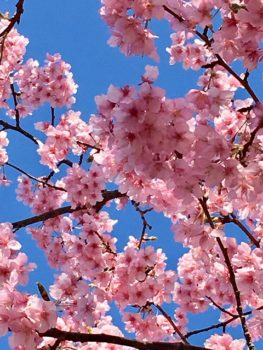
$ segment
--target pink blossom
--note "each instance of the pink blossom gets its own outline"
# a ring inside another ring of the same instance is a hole
[[[216,350],[243,350],[245,345],[245,340],[241,339],[237,340],[233,340],[231,336],[229,334],[225,334],[221,336],[219,335],[214,335],[209,338],[205,343],[205,346]]]

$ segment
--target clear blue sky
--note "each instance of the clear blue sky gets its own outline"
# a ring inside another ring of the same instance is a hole
[[[145,57],[126,58],[117,49],[110,48],[106,43],[109,37],[109,32],[106,26],[99,17],[98,12],[100,1],[73,0],[25,0],[25,11],[18,30],[30,40],[27,51],[26,59],[31,57],[38,60],[42,64],[45,58],[46,53],[60,53],[65,61],[71,64],[75,80],[79,86],[76,103],[73,108],[82,112],[83,119],[87,120],[90,114],[96,111],[94,100],[94,96],[105,93],[110,83],[119,86],[130,84],[138,84],[146,64],[156,64]],[[165,50],[170,44],[170,33],[167,23],[152,23],[153,28],[160,37],[159,42],[159,52],[161,59],[159,66],[160,76],[156,84],[166,89],[168,97],[174,97],[183,96],[190,88],[194,88],[198,74],[190,71],[183,71],[179,65],[169,67],[169,57]],[[11,143],[8,149],[10,154],[10,161],[21,166],[30,173],[36,176],[44,175],[44,167],[37,166],[38,157],[33,151],[32,144],[15,135],[11,137]],[[18,237],[23,245],[23,249],[28,255],[31,262],[35,261],[38,265],[37,271],[30,274],[31,280],[27,290],[33,293],[37,292],[35,282],[39,280],[46,285],[51,284],[53,279],[51,270],[49,274],[44,256],[36,248],[35,243],[30,240],[29,235],[23,230],[19,230]],[[183,251],[180,245],[175,245],[170,230],[170,223],[160,215],[152,214],[148,218],[153,227],[152,234],[159,237],[158,245],[164,249],[169,257],[168,264],[169,268],[174,268],[179,257]],[[0,188],[0,209],[1,221],[10,221],[17,220],[31,216],[29,209],[15,201],[14,186],[8,188]],[[120,248],[125,244],[130,234],[139,236],[141,228],[140,218],[130,207],[120,214],[120,221],[116,228]],[[44,118],[49,111],[44,107],[25,120],[25,127],[30,128],[32,124]],[[210,324],[209,320],[211,313],[202,316],[193,317],[192,330]],[[13,13],[17,1],[11,0],[2,0],[0,6],[0,12],[9,11]],[[203,336],[189,338],[195,345],[202,344]],[[260,90],[260,76],[255,74],[254,79],[256,91]],[[6,169],[7,176],[15,180],[18,174],[10,169]],[[8,348],[5,338],[0,341],[0,349]],[[113,312],[118,324],[118,314]],[[116,212],[112,212],[112,217],[117,218]],[[59,115],[59,110],[55,113]]]

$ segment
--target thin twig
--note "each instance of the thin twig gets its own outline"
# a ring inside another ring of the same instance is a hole
[[[207,296],[205,297],[210,300],[212,304],[222,312],[227,314],[232,317],[236,316],[235,315],[222,307],[214,301],[211,297]]]
[[[86,143],[79,141],[77,141],[77,144],[81,146],[84,146],[86,148],[90,148],[94,149],[98,152],[100,152],[102,149],[97,146]]]
[[[250,135],[250,138],[248,142],[244,145],[242,150],[241,151],[241,155],[240,159],[243,160],[245,159],[246,155],[248,152],[251,145],[252,145],[258,131],[262,128],[263,128],[263,118],[259,123],[258,125],[253,131]]]
[[[70,160],[66,159],[61,160],[63,161],[58,162],[57,166],[58,168],[63,164],[65,164],[71,167],[73,166],[73,164]],[[51,171],[49,175],[45,177],[45,181],[47,182],[48,181],[55,175],[55,171]]]
[[[233,212],[231,215],[232,216],[225,216],[221,219],[222,223],[233,223],[241,229],[247,236],[254,245],[258,248],[260,247],[260,243],[252,234],[237,218]]]
[[[229,279],[233,289],[236,301],[236,309],[240,319],[243,331],[244,336],[249,350],[255,350],[255,347],[253,343],[252,338],[249,332],[247,325],[246,318],[243,311],[241,300],[240,292],[237,286],[237,285],[233,268],[230,259],[228,255],[228,252],[226,247],[224,247],[222,240],[218,237],[216,237],[217,242],[223,254],[225,262],[227,266],[229,273]]]
[[[16,127],[19,128],[20,121],[20,117],[19,112],[17,108],[18,103],[17,100],[17,94],[14,88],[14,84],[12,84],[14,83],[10,84],[11,91],[12,93],[14,104],[15,115],[16,121]]]
[[[189,343],[185,336],[184,336],[176,325],[171,318],[161,306],[156,304],[152,303],[162,314],[167,320],[170,324],[174,330],[175,333],[180,337],[184,344],[189,344]]]
[[[232,286],[234,293],[236,301],[236,309],[241,322],[241,324],[243,331],[244,336],[249,350],[255,350],[255,347],[248,329],[245,316],[243,310],[241,301],[240,292],[237,286],[235,275],[228,253],[227,249],[224,245],[222,241],[219,237],[216,237],[216,240],[219,246],[224,258],[225,263],[227,267],[229,274],[229,280]],[[207,206],[207,202],[208,198],[206,197],[201,198],[203,199],[199,199],[199,201],[201,205],[209,223],[211,228],[214,229],[215,227]]]
[[[191,331],[185,334],[185,337],[188,338],[194,335],[210,331],[214,329],[220,328],[224,328],[225,327],[230,323],[237,319],[240,316],[236,315],[234,317],[223,322],[218,323],[204,328],[193,330],[195,331]]]
[[[55,122],[55,111],[54,107],[51,107],[51,125],[54,126]]]
[[[230,74],[238,80],[241,85],[245,88],[248,93],[253,99],[255,102],[259,102],[259,99],[253,90],[250,86],[246,77],[246,79],[241,78],[228,64],[224,61],[220,55],[216,54],[215,55],[218,60],[218,64],[225,68]]]
[[[192,331],[188,332],[185,336],[186,338],[190,338],[189,337],[197,334],[202,333],[215,329],[219,328],[223,328],[225,327],[232,322],[239,318],[239,315],[233,315],[231,318],[223,322],[218,323],[210,326]],[[253,312],[253,310],[242,313],[245,315],[243,316],[246,316],[251,315]],[[263,308],[263,306],[260,307],[255,310],[262,310]]]
[[[115,256],[118,254],[115,251],[114,252],[110,246],[109,242],[106,242],[101,234],[100,235],[97,231],[93,231],[94,234],[98,237],[101,242],[102,246],[104,247],[107,252]]]
[[[144,237],[146,233],[146,230],[148,227],[150,231],[152,229],[152,227],[147,221],[145,217],[145,214],[153,210],[153,208],[149,208],[144,210],[140,209],[139,205],[140,204],[134,201],[131,201],[132,204],[137,212],[139,213],[142,220],[143,225],[138,246],[139,250],[140,249],[143,241],[144,241]]]
[[[44,188],[46,186],[54,189],[62,191],[67,192],[64,188],[53,185],[50,184],[45,181],[42,180],[32,175],[31,175],[22,169],[18,167],[17,166],[10,163],[11,162],[7,162],[4,164],[16,170],[25,175],[29,178],[42,184]]]

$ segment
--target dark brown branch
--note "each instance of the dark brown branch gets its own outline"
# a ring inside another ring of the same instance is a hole
[[[236,309],[241,322],[242,327],[244,336],[249,350],[255,350],[255,347],[252,341],[252,339],[248,329],[245,316],[243,310],[241,301],[240,292],[237,286],[237,285],[233,268],[230,260],[228,255],[227,248],[224,247],[222,240],[218,237],[216,237],[216,240],[219,246],[224,258],[226,266],[227,266],[229,274],[229,280],[232,286],[234,293],[236,301]],[[206,216],[211,228],[214,229],[215,227],[207,206],[207,197],[203,197],[202,199],[198,199]]]
[[[172,10],[165,5],[163,5],[164,10],[170,14],[174,17],[181,23],[185,21],[185,19],[181,16],[177,14]]]
[[[134,348],[140,350],[209,350],[202,347],[198,347],[187,344],[180,343],[178,342],[174,343],[160,342],[144,342],[112,335],[104,334],[90,334],[74,332],[69,332],[60,330],[53,328],[44,333],[40,334],[40,336],[47,337],[51,337],[57,339],[61,341],[70,341],[84,343],[94,342],[99,343],[106,343],[120,345]]]
[[[146,233],[146,230],[148,227],[150,231],[152,229],[152,227],[147,221],[145,217],[145,214],[153,210],[153,208],[151,208],[144,210],[140,209],[139,205],[140,204],[134,201],[131,201],[132,204],[137,212],[139,213],[143,223],[143,226],[139,242],[138,246],[139,250],[144,240],[144,237]]]
[[[61,340],[57,339],[53,345],[51,347],[49,344],[49,348],[46,350],[54,350],[58,349],[59,346],[61,342]]]
[[[14,84],[10,84],[10,86],[13,98],[14,104],[15,113],[16,123],[16,127],[20,128],[19,127],[20,121],[20,117],[19,112],[17,108],[18,103],[17,100],[17,94],[14,88]]]
[[[8,130],[8,129],[16,131],[20,133],[26,137],[27,138],[34,142],[35,144],[39,145],[39,140],[34,136],[19,126],[15,126],[8,123],[2,120],[0,120],[0,125],[4,127],[3,128],[2,130]]]
[[[181,23],[185,21],[186,21],[183,17],[179,15],[165,5],[163,5],[164,10],[170,14],[174,17]],[[205,33],[203,34],[196,30],[192,31],[203,40],[209,48],[211,45],[211,41],[210,41]]]
[[[211,297],[207,296],[206,297],[207,299],[211,301],[212,304],[222,312],[227,314],[231,317],[232,317],[236,316],[230,312],[222,307],[214,301]]]
[[[244,314],[241,301],[240,292],[237,286],[237,285],[233,268],[230,260],[228,254],[227,248],[225,248],[223,244],[221,239],[218,237],[216,239],[219,246],[224,257],[225,262],[227,266],[229,273],[229,279],[233,289],[236,301],[236,309],[241,322],[242,327],[244,336],[249,350],[255,350],[255,346],[254,345],[246,323],[246,318]]]
[[[174,330],[174,333],[178,335],[180,337],[184,344],[189,344],[189,343],[186,338],[181,332],[177,326],[176,325],[171,318],[162,307],[158,305],[153,303],[153,304],[162,314],[167,320],[170,324]]]
[[[55,111],[53,107],[51,107],[51,125],[54,126],[55,122]]]
[[[40,183],[43,184],[43,187],[47,186],[48,187],[58,190],[62,191],[67,192],[64,188],[55,186],[50,184],[45,181],[41,180],[38,178],[27,173],[27,172],[20,168],[8,162],[7,162],[4,164],[16,170],[25,175],[31,179]]]
[[[194,335],[205,332],[215,329],[219,328],[223,328],[225,327],[232,322],[239,318],[239,315],[233,315],[231,318],[223,322],[218,323],[204,328],[188,332],[185,336],[187,338]],[[245,317],[246,316],[250,315],[254,312],[252,311],[248,311],[243,313]],[[263,306],[260,307],[255,310],[262,310],[263,308]]]
[[[225,68],[230,74],[238,80],[241,85],[245,88],[248,93],[253,99],[255,102],[259,102],[259,98],[258,98],[253,90],[250,86],[246,77],[246,79],[241,78],[228,64],[224,61],[220,55],[216,54],[215,55],[218,60],[218,64]]]
[[[23,227],[50,219],[64,214],[71,213],[75,211],[87,209],[85,208],[80,208],[72,209],[71,206],[65,206],[67,207],[58,208],[32,217],[15,222],[12,223],[14,229],[17,230]]]
[[[263,128],[263,118],[259,123],[258,125],[253,131],[250,135],[250,139],[249,140],[244,146],[241,152],[241,160],[244,160],[248,151],[249,151],[250,146],[252,145],[258,131],[262,128]]]
[[[235,315],[235,316],[223,322],[218,323],[207,327],[188,332],[185,336],[187,338],[191,337],[191,336],[206,332],[213,330],[213,329],[224,328],[229,324],[238,318],[240,317],[237,315]]]
[[[87,211],[91,209],[96,210],[94,211],[99,212],[102,208],[108,201],[126,196],[126,195],[119,192],[120,191],[114,190],[116,191],[105,191],[101,194],[103,194],[103,199],[101,202],[97,202],[95,206],[91,207],[86,207],[88,206],[74,208],[74,209],[69,206],[64,207],[55,209],[32,217],[15,222],[12,223],[14,229],[17,230],[23,227],[50,219],[64,214],[71,213],[78,211],[85,210]]]
[[[207,202],[208,198],[207,197],[203,197],[198,199],[200,204],[201,204],[201,206],[206,217],[211,228],[214,229],[215,227],[214,223],[207,207]]]
[[[222,240],[218,237],[216,237],[216,240],[219,246],[224,258],[225,263],[227,267],[229,274],[229,280],[232,286],[234,293],[236,301],[236,309],[241,322],[241,324],[243,331],[244,336],[249,350],[255,350],[255,346],[254,345],[250,334],[247,325],[246,320],[242,306],[240,294],[240,292],[237,286],[235,275],[231,262],[229,258],[227,248],[224,247]],[[198,199],[201,205],[209,223],[211,228],[214,229],[215,227],[207,206],[207,197],[203,197],[202,199]]]
[[[11,30],[12,30],[16,23],[18,23],[19,25],[21,17],[24,11],[23,4],[24,6],[24,0],[19,0],[16,5],[17,10],[16,11],[15,15],[10,19],[10,23],[9,24],[0,34],[0,38],[2,37],[6,37]]]
[[[63,160],[58,162],[57,165],[58,169],[62,164],[65,164],[71,167],[72,167],[73,163],[69,160],[67,159],[63,159]],[[45,177],[45,181],[47,182],[48,181],[55,175],[55,171],[51,171],[49,175]]]
[[[222,218],[222,223],[233,223],[241,229],[247,236],[254,245],[259,248],[260,247],[260,243],[252,234],[236,217],[233,213],[231,215],[232,217],[227,216]]]

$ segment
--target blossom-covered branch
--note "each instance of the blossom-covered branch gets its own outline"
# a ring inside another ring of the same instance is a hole
[[[119,191],[115,190],[113,191],[104,191],[103,194],[103,199],[101,202],[97,202],[95,206],[90,206],[86,207],[86,206],[81,207],[73,208],[70,206],[59,208],[25,219],[18,221],[12,223],[13,228],[16,230],[20,229],[20,228],[50,219],[51,219],[64,214],[71,213],[79,211],[84,211],[95,210],[95,212],[99,212],[106,203],[114,199],[125,197],[126,195],[119,192]]]

